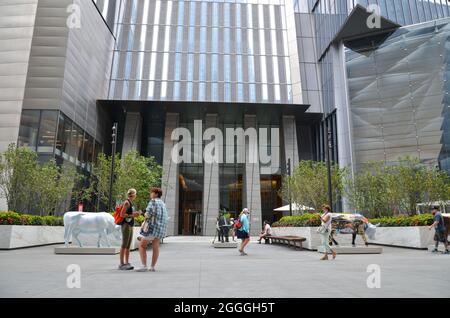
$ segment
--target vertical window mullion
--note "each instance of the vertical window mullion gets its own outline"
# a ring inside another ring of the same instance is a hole
[[[224,98],[227,102],[231,100],[231,83],[230,85],[231,77],[230,52],[230,3],[224,3],[224,14],[223,43],[224,63],[223,67],[224,75]]]
[[[236,15],[236,26],[235,30],[236,38],[236,75],[237,87],[237,101],[242,102],[243,100],[243,80],[242,57],[242,39],[241,10],[242,8],[240,3],[237,3],[235,7]]]
[[[249,102],[256,102],[256,88],[254,68],[254,57],[255,59],[253,32],[253,15],[252,11],[253,5],[251,4],[247,4],[247,18],[248,28],[247,32],[248,32],[247,38],[248,42],[248,70],[249,92]]]
[[[145,51],[146,44],[148,23],[149,9],[149,1],[151,0],[144,0],[143,14],[141,30],[139,54],[139,60],[138,64],[139,70],[138,68],[139,75],[137,79],[136,92],[135,94],[137,99],[141,97],[142,85],[143,75]]]
[[[160,0],[156,0],[155,12],[154,21],[153,34],[151,51],[150,72],[148,95],[149,98],[153,98],[154,94],[155,80],[156,68],[157,50],[159,30],[161,1]]]
[[[172,13],[172,8],[173,2],[168,0],[167,7],[165,26],[165,31],[163,61],[162,79],[161,88],[161,98],[167,98],[167,86],[169,62],[170,54],[169,56],[170,46],[170,29]]]
[[[271,5],[270,8],[271,37],[272,47],[272,62],[273,66],[274,88],[274,97],[275,101],[279,101],[281,99],[280,84],[280,79],[278,63],[278,52],[276,34],[275,13],[275,9],[273,5]]]
[[[267,76],[266,53],[265,40],[265,36],[264,13],[264,6],[262,5],[258,5],[258,11],[259,29],[260,51],[261,74],[262,90],[262,99],[264,100],[268,100],[268,93]]]
[[[184,1],[180,1],[178,4],[178,11],[177,30],[175,54],[175,67],[174,71],[175,75],[174,81],[175,80],[173,88],[173,96],[174,100],[180,100],[180,90],[181,82],[180,84],[181,76],[182,55],[183,41],[183,34],[184,26],[183,28],[184,20]]]
[[[219,66],[218,61],[218,57],[219,51],[218,47],[219,25],[219,2],[212,2],[212,26],[213,26],[211,34],[212,37],[211,42],[212,42],[211,49],[212,53],[211,60],[211,100],[216,101],[218,100],[218,70]]]

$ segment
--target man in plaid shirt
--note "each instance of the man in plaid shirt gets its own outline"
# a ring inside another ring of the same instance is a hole
[[[140,233],[141,235],[138,239],[140,242],[139,250],[142,266],[136,270],[140,272],[151,271],[155,272],[155,266],[157,262],[159,255],[160,242],[166,235],[168,216],[165,203],[161,200],[162,190],[158,188],[152,188],[150,192],[151,200],[148,205],[146,210],[144,223]],[[153,251],[152,262],[150,269],[147,268],[147,254],[146,250],[149,242],[151,242]]]

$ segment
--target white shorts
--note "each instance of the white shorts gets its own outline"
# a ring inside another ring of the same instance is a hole
[[[152,236],[147,236],[139,235],[137,238],[138,241],[142,241],[143,240],[149,242],[153,241],[156,237]]]

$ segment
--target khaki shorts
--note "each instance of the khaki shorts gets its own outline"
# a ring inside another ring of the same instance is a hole
[[[125,249],[130,249],[133,236],[133,227],[127,223],[123,223],[122,226],[122,245],[121,247]]]

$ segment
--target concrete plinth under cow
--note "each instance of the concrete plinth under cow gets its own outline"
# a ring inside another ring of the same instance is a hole
[[[115,255],[119,253],[120,252],[120,248],[116,247],[56,247],[54,250],[55,254],[62,254],[71,255],[75,254],[86,255]]]
[[[381,254],[383,250],[382,247],[367,246],[339,246],[337,247],[335,246],[331,248],[338,254]],[[316,250],[320,253],[324,253],[324,249],[321,245]]]
[[[216,248],[237,248],[238,244],[239,243],[230,242],[220,243],[222,242],[217,242],[213,244],[213,247]]]

